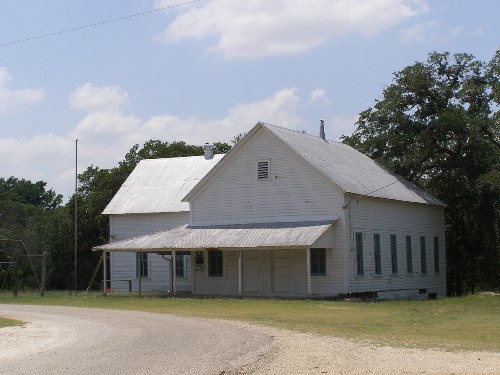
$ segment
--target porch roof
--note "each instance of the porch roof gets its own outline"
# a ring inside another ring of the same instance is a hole
[[[339,216],[328,220],[318,221],[288,222],[260,223],[204,226],[192,226],[186,225],[170,230],[142,236],[94,247],[93,251],[124,252],[144,252],[178,250],[197,250],[209,248],[228,249],[238,249],[307,248],[312,246],[333,224]]]

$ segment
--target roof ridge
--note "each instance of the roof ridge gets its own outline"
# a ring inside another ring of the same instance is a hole
[[[269,123],[265,122],[258,122],[262,125],[266,127],[270,126],[279,129],[284,130],[301,135],[309,136],[310,137],[323,140],[321,137],[313,134],[308,133],[304,130],[294,129],[287,128],[282,126]],[[324,139],[327,143],[331,143],[342,144],[344,143],[335,140],[327,139]]]

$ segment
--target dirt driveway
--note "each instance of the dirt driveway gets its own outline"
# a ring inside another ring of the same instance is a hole
[[[0,374],[69,374],[216,374],[233,371],[249,363],[254,363],[260,354],[267,352],[273,340],[268,335],[248,326],[201,319],[193,319],[161,314],[66,307],[0,305],[0,316],[16,318],[30,322],[26,328],[12,327],[0,329]]]
[[[0,329],[0,374],[238,374],[273,375],[312,374],[500,374],[500,353],[480,352],[451,352],[397,348],[361,343],[334,337],[328,337],[250,325],[245,323],[218,321],[149,313],[76,308],[0,305],[0,315],[31,321],[25,328],[13,327]]]

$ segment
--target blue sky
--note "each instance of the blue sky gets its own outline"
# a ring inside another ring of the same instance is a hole
[[[249,130],[258,120],[317,134],[320,118],[325,120],[328,139],[352,133],[358,113],[371,106],[392,79],[393,73],[417,61],[424,61],[430,51],[468,52],[488,62],[500,45],[500,2],[496,0],[244,0],[203,0],[180,6],[190,0],[2,0],[0,18],[0,177],[14,177],[46,181],[49,187],[68,197],[74,187],[74,139],[79,139],[79,172],[91,164],[106,168],[114,166],[134,144],[157,138],[166,141],[182,140],[192,144],[230,140],[237,134]],[[102,25],[20,43],[6,44],[23,39],[159,9],[169,9]]]

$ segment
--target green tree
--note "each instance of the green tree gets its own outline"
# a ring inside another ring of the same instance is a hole
[[[499,287],[500,225],[500,178],[499,71],[500,49],[489,63],[479,61],[469,54],[430,53],[426,63],[418,62],[394,74],[394,82],[383,91],[383,97],[372,107],[362,112],[356,124],[357,128],[352,135],[343,137],[343,141],[373,158],[389,169],[426,189],[447,203],[446,222],[448,293],[454,296],[481,289],[494,289]]]
[[[58,194],[57,195],[53,189],[46,190],[46,182],[40,181],[34,183],[24,179],[18,179],[14,177],[7,178],[9,179],[0,178],[0,201],[13,201],[38,207],[42,209],[50,209],[56,207],[62,203],[62,195]]]

